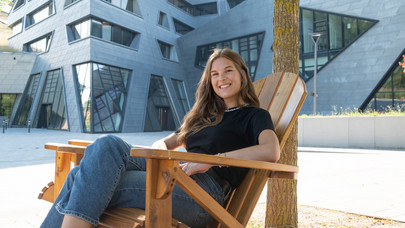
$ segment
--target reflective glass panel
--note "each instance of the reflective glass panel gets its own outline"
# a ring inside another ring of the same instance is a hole
[[[25,89],[19,104],[16,115],[13,121],[13,125],[22,126],[26,126],[29,113],[30,109],[35,97],[36,92],[38,87],[40,76],[40,74],[34,74],[36,75],[31,75]]]
[[[41,98],[33,126],[36,126],[37,128],[58,129],[67,130],[68,126],[66,113],[64,92],[61,72],[58,68],[58,70],[50,71],[47,73],[44,87],[42,91]]]
[[[173,20],[175,27],[176,32],[183,35],[193,30],[195,29],[193,28],[192,27],[185,24],[178,20],[173,18]]]
[[[18,34],[18,33],[22,32],[22,20],[20,20],[20,21],[13,25],[12,28],[12,35]]]
[[[178,101],[179,101],[181,108],[179,115],[180,118],[184,117],[184,116],[189,110],[189,106],[187,100],[185,89],[182,81],[174,79],[172,79],[172,81]]]
[[[301,67],[300,72],[300,76],[306,81],[310,80],[313,75],[313,65],[307,65],[309,62],[304,59],[313,59],[315,54],[314,51],[314,43],[308,33],[320,33],[321,35],[317,43],[318,47],[318,57],[323,56],[318,59],[318,70],[321,70],[323,66],[329,62],[348,46],[356,39],[357,39],[362,32],[368,29],[377,22],[376,20],[366,19],[361,19],[354,17],[346,16],[328,12],[304,8],[300,8],[300,55],[300,61]]]
[[[147,111],[145,120],[145,124],[144,131],[157,131],[174,130],[176,126],[175,126],[172,106],[171,102],[168,97],[167,89],[165,85],[162,77],[152,75],[150,81],[148,98],[147,105]]]
[[[48,34],[48,35],[44,37],[24,45],[25,48],[24,49],[28,52],[35,52],[40,53],[45,52],[48,50],[52,34]]]
[[[86,63],[75,66],[75,73],[77,77],[78,85],[78,90],[81,97],[83,116],[83,128],[85,132],[120,132],[123,118],[123,111],[125,103],[127,91],[127,85],[129,78],[130,71],[128,70],[96,63]]]

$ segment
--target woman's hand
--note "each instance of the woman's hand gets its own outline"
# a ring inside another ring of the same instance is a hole
[[[209,170],[213,165],[206,164],[202,163],[198,163],[186,162],[187,163],[182,163],[181,162],[180,167],[188,176],[198,173],[203,173]]]

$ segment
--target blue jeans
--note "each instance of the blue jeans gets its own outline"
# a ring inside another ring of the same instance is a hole
[[[79,166],[72,169],[69,174],[61,191],[41,226],[42,227],[50,228],[61,227],[64,215],[69,214],[80,218],[96,226],[102,213],[108,208],[117,208],[128,207],[145,209],[145,200],[146,160],[142,158],[130,157],[129,153],[131,146],[120,138],[110,135],[99,137],[93,144],[87,147],[83,158]],[[176,184],[172,193],[173,201],[173,217],[191,227],[205,227],[213,218]],[[224,201],[224,194],[219,184],[209,174],[203,173],[190,176],[218,202],[222,205]]]

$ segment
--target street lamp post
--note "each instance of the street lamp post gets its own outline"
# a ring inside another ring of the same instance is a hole
[[[311,36],[311,38],[314,44],[314,91],[312,95],[314,96],[314,115],[316,115],[316,111],[317,89],[317,44],[321,35],[323,34],[319,33],[309,33],[309,36]]]

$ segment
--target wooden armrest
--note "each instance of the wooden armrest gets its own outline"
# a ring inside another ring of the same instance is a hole
[[[65,144],[57,143],[46,143],[44,147],[46,148],[44,149],[53,150],[62,153],[69,153],[80,154],[84,154],[85,146],[81,146]]]
[[[95,141],[85,140],[71,139],[73,140],[70,140],[69,139],[68,144],[72,145],[83,146],[87,146]]]
[[[258,161],[241,159],[232,158],[213,155],[202,154],[189,152],[182,152],[167,150],[151,149],[143,148],[139,149],[135,148],[131,150],[131,156],[158,159],[173,160],[184,161],[201,163],[205,163],[224,166],[234,166],[248,168],[261,169],[265,170],[285,172],[290,173],[297,173],[299,169],[297,166],[288,165],[271,162]]]

